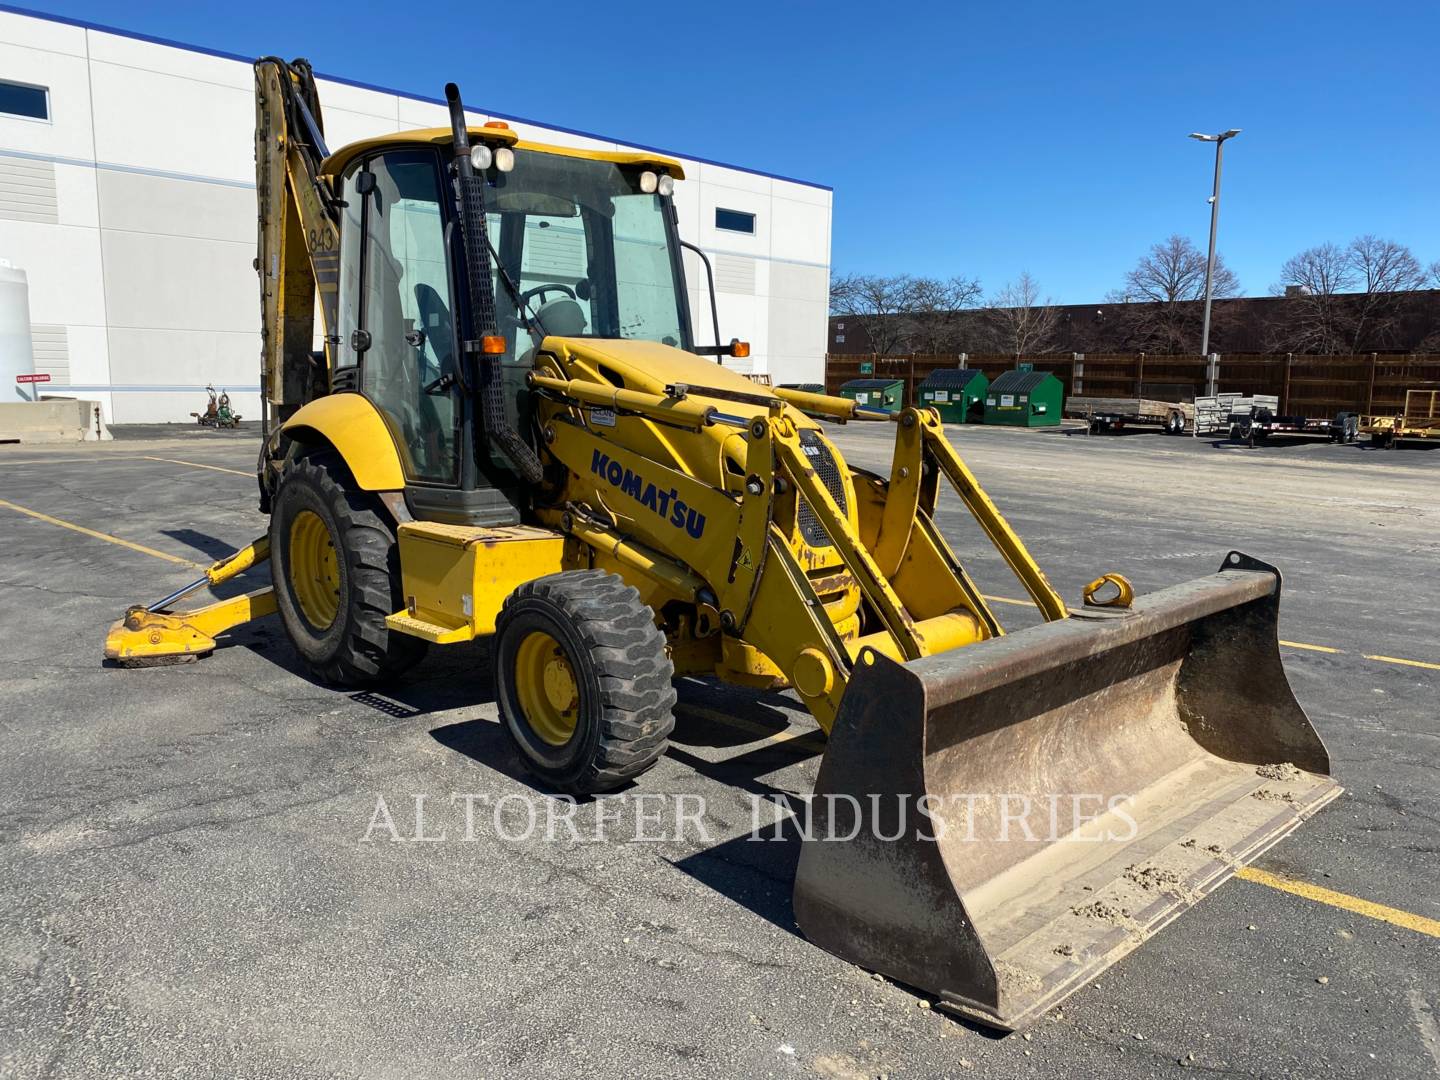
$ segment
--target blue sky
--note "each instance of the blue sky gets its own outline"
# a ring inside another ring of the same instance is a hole
[[[1191,130],[1245,129],[1227,146],[1219,247],[1248,294],[1264,294],[1285,258],[1304,247],[1371,232],[1409,244],[1425,264],[1440,259],[1440,86],[1435,77],[1440,3],[1110,3],[897,4],[819,3],[630,4],[548,0],[543,4],[223,4],[111,1],[27,4],[54,13],[227,51],[308,56],[320,71],[436,97],[452,77],[479,107],[828,184],[835,190],[832,262],[837,271],[977,276],[989,290],[1028,269],[1057,302],[1098,301],[1153,242],[1179,231],[1205,246],[1213,149],[1185,138]],[[508,13],[486,25],[484,10]]]

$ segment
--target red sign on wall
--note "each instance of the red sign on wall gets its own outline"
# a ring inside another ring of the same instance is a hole
[[[34,374],[21,374],[16,376],[16,383],[23,384],[46,383],[51,382],[51,375],[47,373],[36,373]]]

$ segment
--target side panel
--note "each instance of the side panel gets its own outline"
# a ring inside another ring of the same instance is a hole
[[[371,491],[401,490],[405,485],[403,470],[390,430],[374,405],[358,393],[342,393],[320,398],[303,406],[283,426],[284,434],[301,443],[329,442],[341,456],[362,490]]]

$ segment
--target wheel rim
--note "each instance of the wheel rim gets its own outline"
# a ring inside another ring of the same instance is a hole
[[[577,726],[579,711],[579,688],[572,665],[562,646],[553,636],[536,630],[527,636],[517,648],[514,669],[516,694],[527,724],[539,739],[552,746],[564,746],[573,736]]]
[[[287,572],[292,591],[306,620],[315,628],[324,631],[336,621],[340,605],[340,579],[334,541],[323,519],[313,511],[303,510],[297,514],[290,527]]]

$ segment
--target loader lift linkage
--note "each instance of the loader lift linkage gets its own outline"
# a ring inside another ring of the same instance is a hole
[[[450,127],[372,137],[330,153],[309,64],[258,61],[256,155],[266,434],[257,472],[268,533],[162,602],[129,610],[108,634],[105,655],[123,666],[194,658],[210,652],[227,629],[272,612],[317,680],[357,686],[395,678],[432,647],[488,637],[500,721],[524,766],[551,786],[583,795],[633,783],[663,755],[673,725],[676,675],[712,676],[749,688],[792,688],[829,737],[817,782],[816,819],[850,840],[804,842],[794,891],[797,922],[811,940],[847,959],[934,993],[942,1006],[1006,1029],[1024,1026],[1145,939],[1340,793],[1322,743],[1289,689],[1277,651],[1279,572],[1234,552],[1214,575],[1137,598],[1122,575],[1099,575],[1070,611],[951,444],[933,409],[875,415],[847,400],[782,388],[767,392],[717,361],[749,347],[695,344],[671,192],[684,169],[663,155],[568,149],[527,142],[499,121],[473,127],[449,86]],[[935,522],[943,478],[1039,609],[1043,624],[1007,634]],[[886,420],[895,430],[888,476],[849,466],[820,421]],[[1015,800],[1091,807],[1040,838],[1005,838]],[[200,587],[220,584],[269,559],[273,586],[186,612],[171,607]],[[525,252],[548,229],[544,273]],[[310,352],[317,294],[324,352]]]

